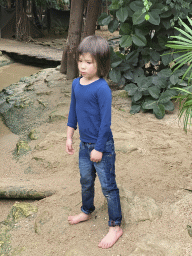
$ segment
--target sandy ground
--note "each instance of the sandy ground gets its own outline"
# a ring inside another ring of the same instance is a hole
[[[168,207],[191,193],[192,187],[192,159],[191,144],[192,134],[190,130],[187,135],[178,123],[177,110],[168,114],[161,120],[156,119],[154,115],[141,113],[134,115],[129,114],[130,104],[130,99],[117,96],[117,92],[113,92],[112,121],[112,129],[114,137],[116,150],[116,176],[119,187],[123,187],[140,197],[149,196],[164,210],[161,218],[153,221],[148,220],[128,225],[123,224],[124,234],[111,249],[104,250],[97,248],[99,241],[108,232],[107,221],[107,211],[104,205],[104,198],[97,178],[96,182],[95,211],[90,221],[73,226],[67,223],[68,214],[79,213],[81,202],[81,190],[79,180],[78,159],[79,136],[77,131],[74,137],[75,155],[69,156],[65,151],[66,129],[67,120],[42,124],[38,129],[40,135],[39,139],[30,142],[32,151],[18,159],[14,158],[12,153],[20,136],[13,134],[5,127],[1,130],[0,142],[1,148],[0,160],[1,164],[0,171],[1,181],[17,185],[24,181],[38,184],[48,189],[57,190],[56,195],[31,203],[39,207],[39,221],[33,220],[28,228],[27,224],[21,223],[22,229],[12,230],[12,244],[14,248],[21,248],[13,255],[36,256],[60,255],[99,256],[107,256],[130,255],[135,250],[137,242],[149,234],[160,239],[168,238],[172,241],[177,241],[185,247],[186,245],[190,247],[191,239],[186,230],[186,225],[192,222],[191,209],[187,215],[180,213],[175,219],[168,216]],[[15,201],[1,200],[0,205],[1,210],[0,221],[5,219]],[[68,113],[70,98],[51,93],[52,100],[58,102],[64,101],[62,108],[63,113]],[[167,256],[176,255],[191,256],[192,252],[191,248],[183,254],[175,254],[159,252],[150,254],[146,252],[133,255],[163,255]],[[43,222],[46,224],[40,227],[38,232],[31,231],[35,224]],[[64,81],[63,88],[69,89],[72,81]],[[3,127],[1,122],[0,127]]]

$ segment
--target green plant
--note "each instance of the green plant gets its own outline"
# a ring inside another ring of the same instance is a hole
[[[169,41],[167,45],[166,46],[176,50],[175,53],[179,53],[180,56],[176,58],[173,60],[174,64],[171,69],[175,70],[172,72],[178,72],[184,65],[185,67],[185,71],[182,77],[182,79],[188,78],[188,85],[185,89],[183,88],[175,87],[174,89],[178,90],[180,95],[173,97],[176,98],[179,103],[179,117],[180,121],[183,117],[183,123],[185,132],[187,132],[188,127],[192,126],[191,125],[192,111],[192,91],[191,93],[192,87],[192,53],[192,32],[191,28],[180,19],[179,19],[184,28],[184,30],[176,27],[174,28],[181,33],[177,36],[172,36],[170,37],[176,39],[176,41]],[[192,26],[192,22],[190,18],[188,16],[187,18],[188,20],[190,25]]]
[[[169,45],[168,43],[166,46],[177,50],[177,52],[181,53],[185,53],[178,57],[173,60],[175,63],[172,67],[175,71],[177,70],[184,65],[187,65],[185,64],[189,63],[189,65],[187,69],[182,78],[183,80],[189,72],[191,72],[188,78],[188,82],[189,84],[192,77],[192,71],[191,73],[192,67],[192,31],[190,27],[188,26],[179,18],[181,24],[184,26],[185,30],[175,27],[175,29],[179,31],[182,35],[174,36],[172,36],[170,37],[178,40],[174,41],[168,41]],[[190,18],[188,16],[187,18],[188,20],[191,26],[192,26],[192,22]]]
[[[186,133],[187,133],[187,129],[190,128],[191,124],[192,124],[191,120],[192,116],[192,92],[189,91],[192,87],[187,88],[189,89],[175,88],[175,89],[180,91],[181,93],[177,96],[173,97],[176,98],[179,103],[179,112],[178,117],[179,115],[179,120],[181,120],[183,116],[183,128]]]
[[[172,74],[169,65],[176,56],[168,53],[171,51],[166,46],[169,37],[175,34],[174,25],[178,23],[180,17],[185,18],[187,14],[191,13],[192,5],[190,0],[163,0],[159,1],[155,0],[144,0],[140,1],[126,0],[112,0],[109,7],[110,15],[103,13],[98,20],[100,25],[108,25],[109,32],[113,32],[119,28],[120,37],[118,42],[119,50],[114,50],[113,44],[111,48],[112,57],[111,60],[111,69],[109,76],[111,80],[127,90],[132,100],[132,106],[130,111],[133,115],[141,110],[145,112],[149,111],[154,113],[157,118],[163,118],[166,112],[175,109],[171,99],[177,94],[176,90],[170,89],[177,85],[181,85],[187,82],[181,78],[186,70],[183,68]]]

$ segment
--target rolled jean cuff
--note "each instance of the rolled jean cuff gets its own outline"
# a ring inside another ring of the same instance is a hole
[[[83,209],[83,205],[81,208],[81,210],[82,212],[88,215],[92,213],[95,209],[95,206],[94,209],[90,210],[92,211],[87,211]]]
[[[108,226],[111,227],[120,226],[121,224],[121,222],[119,221],[108,221]]]

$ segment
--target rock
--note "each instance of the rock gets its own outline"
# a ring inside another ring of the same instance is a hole
[[[62,87],[64,85],[64,81],[49,81],[47,84],[47,86],[51,88],[56,87]]]
[[[4,89],[1,91],[8,95],[13,95],[14,94],[13,90],[8,89]]]
[[[61,65],[59,65],[55,68],[57,70],[55,71],[60,71]]]
[[[157,237],[154,235],[148,234],[139,242],[137,243],[136,248],[129,256],[182,256],[186,255],[185,252],[185,248],[181,247],[181,245],[177,242],[175,242],[169,239],[165,238],[161,238]]]
[[[190,237],[192,237],[192,227],[189,225],[187,225],[187,230]]]
[[[40,142],[35,148],[37,150],[41,150],[39,151],[46,150],[47,150],[53,146],[54,144],[59,142],[64,143],[66,138],[66,133],[58,133],[54,131],[53,131],[48,134],[47,135],[44,141]]]
[[[39,99],[36,100],[40,103],[38,104],[40,104],[44,107],[47,107],[48,105],[48,103]]]
[[[50,82],[55,80],[56,81],[62,81],[66,80],[66,75],[65,75],[54,69],[52,73],[50,72],[49,72],[44,81],[46,82]]]
[[[123,153],[130,153],[138,150],[139,149],[135,146],[130,144],[131,143],[127,140],[116,140],[115,143],[115,150],[118,151],[122,152]]]
[[[17,224],[17,222],[24,218],[32,217],[33,218],[37,212],[37,207],[29,203],[22,203],[16,202],[11,209],[11,210],[7,217],[4,221],[0,223],[0,255],[18,255],[16,254],[11,252],[12,248],[11,243],[11,235],[10,233]],[[20,248],[16,248],[21,252],[24,249]]]
[[[24,154],[31,150],[31,149],[27,141],[21,141],[16,144],[17,154],[20,155]]]
[[[149,197],[145,196],[141,198],[135,195],[131,192],[127,190],[122,187],[118,187],[120,188],[120,192],[122,211],[124,220],[126,224],[135,223],[148,220],[152,221],[156,219],[161,217],[162,213],[162,211],[158,205],[156,204],[155,200]]]
[[[36,93],[37,96],[48,95],[52,94],[54,92],[52,91],[40,91]]]
[[[31,130],[29,134],[29,138],[32,140],[37,140],[39,137],[39,133],[36,129],[32,129],[34,130]]]
[[[18,222],[21,218],[26,218],[36,213],[37,213],[38,210],[37,207],[29,203],[21,202],[23,203],[16,202],[13,206],[9,215],[8,214],[8,218],[14,219],[13,220],[14,222]]]
[[[49,121],[52,122],[63,120],[65,120],[67,117],[63,115],[63,112],[61,111],[57,111],[52,113],[49,115]]]
[[[189,195],[185,195],[183,198],[171,205],[171,215],[173,219],[180,217],[181,217],[187,221],[190,221],[191,219],[192,200],[192,194],[188,194]]]

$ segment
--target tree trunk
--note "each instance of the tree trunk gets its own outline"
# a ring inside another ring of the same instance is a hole
[[[11,0],[7,0],[7,3],[8,9],[11,9]]]
[[[80,42],[81,38],[82,25],[83,17],[83,0],[71,0],[70,21],[69,23],[68,40],[67,46],[63,53],[60,72],[62,73],[66,73],[67,71],[67,79],[73,79],[78,76],[78,71],[76,59],[76,50]]]
[[[102,0],[89,0],[88,3],[86,19],[86,23],[84,33],[83,32],[83,37],[90,36],[88,35],[93,35],[95,34],[96,24],[100,10],[102,2]]]
[[[29,24],[27,16],[25,12],[25,8],[24,1],[22,0],[16,0],[16,39],[19,40],[27,40],[30,34],[29,28]]]

